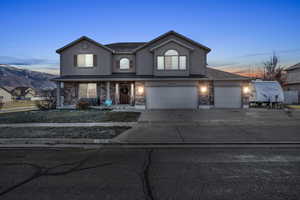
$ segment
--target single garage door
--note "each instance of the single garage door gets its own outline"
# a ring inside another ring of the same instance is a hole
[[[220,108],[241,108],[241,88],[239,87],[215,87],[214,90],[214,99],[215,107]]]
[[[193,109],[197,108],[198,102],[197,92],[197,88],[193,86],[180,86],[172,87],[165,86],[161,87],[147,87],[146,92],[147,109]]]

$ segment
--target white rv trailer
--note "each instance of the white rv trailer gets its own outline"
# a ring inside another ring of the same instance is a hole
[[[250,83],[250,97],[249,99],[250,103],[283,103],[284,101],[284,95],[283,90],[280,84],[276,81],[267,81],[255,80]]]

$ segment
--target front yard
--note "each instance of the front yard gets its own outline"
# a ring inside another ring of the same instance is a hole
[[[0,128],[0,139],[13,138],[69,138],[76,139],[74,138],[95,139],[110,139],[117,136],[123,132],[129,129],[131,127],[31,127],[26,127],[22,128]]]
[[[109,122],[135,122],[139,118],[140,114],[139,112],[113,112],[109,111],[91,110],[83,110],[85,111],[77,110],[52,110],[48,111],[30,111],[24,112],[8,113],[4,113],[0,114],[0,124],[15,123],[76,123]]]

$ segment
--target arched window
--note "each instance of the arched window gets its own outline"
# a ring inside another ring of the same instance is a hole
[[[175,50],[167,50],[164,55],[167,56],[178,56],[178,52]]]
[[[120,69],[129,69],[130,67],[130,60],[127,58],[123,58],[121,59],[120,60]]]
[[[186,70],[186,56],[180,56],[178,52],[178,51],[171,49],[169,50],[167,50],[164,54],[164,56],[158,56],[157,59],[157,69],[160,70]]]

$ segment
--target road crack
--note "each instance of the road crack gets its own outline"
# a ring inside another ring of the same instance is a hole
[[[108,162],[91,166],[84,167],[82,166],[88,162],[95,154],[99,152],[100,151],[96,151],[91,154],[83,159],[76,162],[59,164],[53,167],[48,167],[42,166],[32,163],[21,162],[19,163],[0,163],[0,165],[5,166],[22,166],[26,165],[31,167],[35,169],[35,170],[31,176],[26,179],[21,181],[13,186],[9,187],[2,191],[0,191],[0,196],[4,195],[34,180],[43,176],[60,176],[69,174],[75,172],[103,167],[115,164],[111,162]],[[56,171],[56,169],[60,169],[58,168],[63,167],[66,166],[70,166],[68,169],[60,171]]]
[[[154,200],[153,193],[150,181],[149,173],[152,162],[152,157],[153,149],[150,149],[150,150],[146,152],[145,159],[143,166],[143,171],[142,169],[141,177],[143,185],[143,191],[146,200]]]

